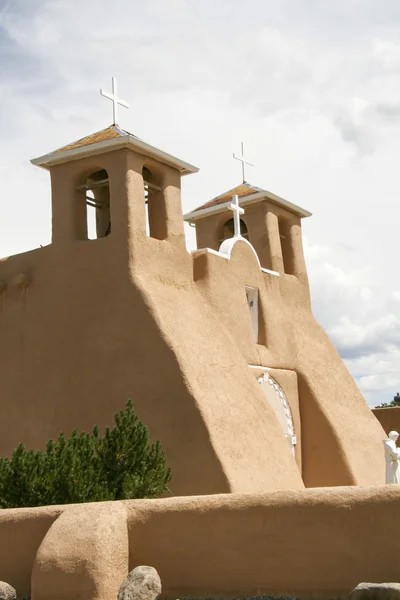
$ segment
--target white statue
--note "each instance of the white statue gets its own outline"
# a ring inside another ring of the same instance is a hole
[[[384,444],[386,464],[386,483],[389,484],[400,483],[400,448],[397,448],[396,444],[399,434],[395,431],[391,431],[389,434],[388,439],[383,442]]]

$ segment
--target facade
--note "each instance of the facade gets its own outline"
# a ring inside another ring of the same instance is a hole
[[[301,490],[305,487],[384,484],[383,430],[369,409],[332,343],[313,317],[302,245],[301,219],[311,215],[306,210],[245,182],[184,217],[196,227],[198,250],[187,253],[181,199],[181,177],[197,172],[195,167],[151,146],[115,125],[31,162],[50,171],[52,191],[52,243],[46,247],[4,259],[0,264],[1,315],[0,320],[0,358],[2,418],[0,422],[0,455],[9,455],[19,442],[33,448],[43,447],[48,439],[76,428],[87,430],[112,424],[114,414],[131,397],[140,417],[163,446],[174,476],[170,486],[174,495]],[[243,210],[240,236],[234,234],[230,204],[235,193]],[[90,210],[94,216],[90,233]]]

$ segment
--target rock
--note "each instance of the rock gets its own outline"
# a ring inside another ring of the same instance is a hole
[[[130,572],[128,576],[121,585],[118,596],[118,600],[156,600],[160,595],[162,590],[160,578],[155,568],[148,566],[138,566]]]
[[[358,585],[349,595],[350,600],[400,600],[400,583],[373,583],[363,582]]]
[[[17,596],[16,591],[12,586],[5,582],[0,581],[0,600],[16,600]]]

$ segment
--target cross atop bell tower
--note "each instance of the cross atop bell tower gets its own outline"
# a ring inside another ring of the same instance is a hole
[[[100,94],[113,102],[113,124],[108,127],[31,161],[35,165],[50,170],[52,185],[52,242],[61,245],[70,244],[76,241],[95,240],[99,238],[112,238],[110,243],[119,244],[127,248],[146,237],[162,240],[172,240],[186,249],[181,202],[181,176],[199,171],[195,167],[150,145],[117,125],[117,111],[119,105],[129,109],[129,104],[117,95],[117,80],[112,76],[112,93],[101,89]]]
[[[241,155],[237,157],[235,153],[233,153],[233,158],[237,160],[242,163],[242,180],[244,184],[246,182],[245,173],[245,165],[253,166],[255,165],[247,161],[244,157],[244,145],[242,141],[241,144]]]
[[[129,109],[129,104],[117,96],[117,79],[114,77],[112,77],[112,93],[107,92],[100,88],[100,94],[105,97],[109,99],[113,102],[113,125],[117,125],[117,113],[118,105],[124,106],[124,107]]]

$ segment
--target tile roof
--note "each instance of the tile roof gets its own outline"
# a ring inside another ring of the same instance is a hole
[[[87,136],[67,145],[60,148],[51,153],[54,154],[61,152],[75,149],[91,145],[100,142],[108,141],[109,140],[127,135],[132,135],[125,131],[120,128],[116,125],[112,125],[107,128],[99,131]]]
[[[184,215],[185,221],[192,223],[201,218],[226,210],[234,194],[239,197],[239,204],[243,207],[258,201],[267,200],[294,213],[302,218],[311,216],[310,212],[270,192],[264,189],[252,185],[247,182],[243,182],[237,186],[227,191],[206,203],[198,207],[192,211]]]
[[[213,207],[222,204],[226,203],[231,200],[233,195],[236,195],[240,198],[245,196],[249,196],[253,194],[266,191],[261,188],[252,185],[246,182],[244,182],[239,185],[227,191],[213,199],[202,205],[196,208],[192,213],[193,214],[200,210]]]
[[[167,153],[147,143],[136,136],[121,128],[117,125],[112,125],[104,129],[73,142],[38,158],[31,159],[31,163],[42,168],[47,169],[53,166],[95,154],[101,154],[117,148],[130,148],[139,153],[173,167],[179,170],[182,176],[197,172],[198,168]]]

